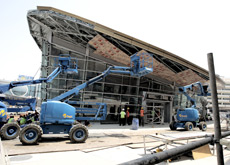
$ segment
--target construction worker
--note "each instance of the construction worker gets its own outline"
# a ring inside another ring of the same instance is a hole
[[[12,123],[15,122],[14,117],[14,115],[12,114],[10,114],[10,118],[8,119],[8,123]]]
[[[144,109],[145,108],[141,107],[140,114],[140,121],[139,125],[144,127]]]
[[[20,125],[22,125],[26,124],[26,117],[24,115],[20,115],[19,122]]]
[[[129,116],[130,118],[129,107],[127,107],[126,116],[126,122],[129,126],[130,125]]]
[[[125,114],[125,110],[124,107],[120,113],[120,120],[119,124],[121,127],[121,123],[124,127],[125,123],[125,118],[126,112]]]

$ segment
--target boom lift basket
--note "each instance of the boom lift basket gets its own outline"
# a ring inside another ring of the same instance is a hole
[[[135,53],[135,54],[131,56],[131,65],[132,71],[131,75],[140,77],[150,73],[153,72],[153,57],[149,54],[145,52],[141,52],[143,53]]]
[[[56,65],[61,65],[64,73],[68,73],[70,74],[74,73],[78,73],[77,66],[78,68],[77,63],[77,59],[75,59],[71,58],[69,54],[60,54],[58,58],[55,58],[55,65],[58,66]]]

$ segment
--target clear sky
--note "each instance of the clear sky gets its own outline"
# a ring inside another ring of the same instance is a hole
[[[38,6],[51,6],[80,16],[96,22],[141,40],[166,50],[192,62],[205,69],[208,70],[207,58],[207,54],[211,52],[214,54],[215,71],[219,76],[230,77],[230,1],[228,0],[136,0],[46,0],[0,0],[0,12],[1,16],[0,33],[0,46],[1,50],[0,55],[1,59],[0,70],[0,79],[13,80],[17,79],[18,75],[34,76],[40,66],[41,60],[41,52],[37,45],[30,34],[26,16],[28,10],[34,9]]]

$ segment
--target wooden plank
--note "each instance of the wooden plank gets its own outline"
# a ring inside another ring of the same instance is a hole
[[[194,150],[192,150],[192,154],[194,159],[195,160],[203,158],[212,156],[209,145],[208,143],[207,145],[200,147]]]

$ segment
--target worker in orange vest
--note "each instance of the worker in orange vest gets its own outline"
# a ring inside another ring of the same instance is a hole
[[[140,114],[140,120],[139,125],[144,127],[144,109],[145,108],[141,107]]]
[[[127,107],[126,116],[126,122],[129,126],[130,124],[129,118],[130,116],[129,107]]]

